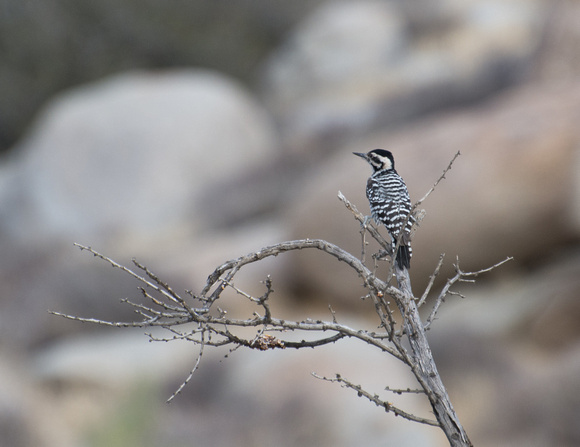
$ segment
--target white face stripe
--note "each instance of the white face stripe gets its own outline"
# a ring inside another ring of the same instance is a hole
[[[369,156],[369,160],[370,159],[372,164],[378,168],[376,169],[384,169],[388,170],[393,168],[391,160],[387,157],[379,155],[375,153],[371,153]]]
[[[387,169],[386,170],[392,169],[392,163],[390,159],[388,157],[378,156],[382,163],[383,169]]]

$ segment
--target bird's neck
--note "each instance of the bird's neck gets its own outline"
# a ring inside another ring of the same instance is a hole
[[[396,172],[394,168],[390,168],[388,169],[384,169],[378,170],[373,173],[373,177],[377,177],[379,176],[391,174]]]

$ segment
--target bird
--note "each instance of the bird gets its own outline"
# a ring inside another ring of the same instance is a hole
[[[391,238],[394,253],[403,226],[405,226],[395,258],[398,269],[409,269],[412,252],[410,241],[410,232],[415,219],[410,215],[412,207],[407,187],[404,181],[395,169],[395,164],[393,155],[390,151],[382,149],[375,149],[365,153],[354,152],[352,153],[364,159],[372,166],[373,172],[367,182],[366,195],[369,201],[372,217],[377,223],[385,226]]]

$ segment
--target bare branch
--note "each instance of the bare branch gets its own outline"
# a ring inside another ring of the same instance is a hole
[[[404,411],[389,402],[381,400],[378,395],[374,395],[363,389],[360,385],[356,385],[344,378],[339,373],[333,378],[328,378],[317,374],[313,372],[312,376],[318,379],[330,382],[336,382],[341,384],[345,387],[356,391],[358,395],[366,398],[378,406],[383,408],[387,413],[390,412],[407,420],[433,426],[440,427],[440,424],[436,421],[416,416],[410,413]]]
[[[430,292],[435,280],[439,273],[444,260],[445,254],[441,254],[437,265],[433,273],[430,277],[430,279],[428,284],[423,294],[417,304],[417,307],[421,307],[427,299],[428,295]]]
[[[436,188],[440,182],[444,179],[447,173],[451,168],[456,159],[462,154],[458,150],[451,160],[449,164],[444,170],[441,176],[437,180],[427,193],[420,199],[415,203],[412,209],[412,212],[417,209],[419,205],[423,203],[428,197]]]
[[[205,344],[203,341],[204,337],[202,333],[202,342],[200,343],[200,347],[195,363],[193,367],[190,371],[188,375],[173,394],[167,399],[166,403],[171,403],[176,396],[180,394],[185,387],[190,381],[200,365],[203,353]]]
[[[512,257],[507,257],[507,258],[497,263],[490,267],[474,272],[463,272],[459,267],[459,262],[458,258],[454,265],[456,273],[452,278],[449,278],[439,294],[431,311],[424,325],[424,329],[428,330],[436,317],[436,315],[442,303],[444,302],[447,295],[456,295],[465,298],[461,293],[450,291],[450,288],[456,283],[461,281],[466,282],[472,280],[465,280],[466,277],[476,277],[480,274],[488,272],[496,268],[513,259]]]
[[[164,283],[160,283],[156,276],[152,274],[145,268],[141,266],[135,261],[134,262],[138,267],[144,270],[149,277],[162,286],[162,288],[155,284],[147,280],[126,267],[105,256],[97,252],[90,247],[84,246],[77,243],[72,244],[76,246],[82,251],[85,250],[90,252],[95,256],[105,261],[114,267],[119,269],[133,277],[177,304],[189,312],[193,312],[181,297],[176,294]]]
[[[143,274],[138,273],[87,247],[77,244],[76,246],[136,279],[142,302],[122,300],[134,309],[140,321],[118,322],[72,316],[57,312],[50,313],[72,320],[114,327],[164,328],[166,337],[148,334],[151,341],[186,340],[200,346],[192,369],[179,387],[167,401],[172,401],[190,381],[199,366],[206,347],[228,346],[230,353],[242,347],[258,350],[314,348],[338,342],[346,338],[357,340],[397,359],[409,367],[418,384],[418,388],[394,389],[387,386],[384,390],[398,394],[424,394],[429,401],[437,420],[431,420],[408,413],[337,374],[333,379],[312,374],[319,379],[336,382],[390,412],[411,421],[438,427],[443,430],[452,446],[472,446],[452,406],[433,359],[425,333],[436,317],[437,312],[447,295],[463,296],[451,287],[459,282],[473,282],[479,274],[486,273],[511,259],[507,259],[491,267],[473,272],[464,272],[455,264],[455,276],[447,280],[437,298],[430,314],[424,325],[417,308],[425,303],[441,270],[444,254],[440,259],[421,298],[416,302],[412,292],[408,269],[398,269],[394,261],[392,244],[384,239],[371,219],[364,215],[339,192],[338,197],[361,225],[361,259],[356,257],[337,246],[321,239],[304,239],[278,243],[228,261],[217,267],[208,277],[200,293],[185,291],[186,300],[158,276],[133,258],[133,263]],[[306,319],[297,321],[280,318],[274,315],[269,303],[273,292],[272,281],[269,275],[263,282],[266,288],[262,296],[255,296],[236,286],[235,277],[246,266],[283,253],[305,249],[315,249],[348,265],[361,279],[366,292],[365,299],[372,301],[378,320],[374,331],[356,328],[340,323],[334,310],[329,306],[332,321]],[[230,317],[224,300],[218,301],[227,289],[254,306],[248,318]],[[437,187],[461,153],[457,152],[445,170],[426,195],[414,204],[405,224],[413,218],[413,232],[421,219],[418,207]],[[367,233],[378,242],[382,250],[373,256],[373,269],[366,268]],[[378,260],[386,255],[391,257],[385,282],[377,277]],[[396,322],[392,306],[396,306],[402,316],[402,321]],[[390,284],[394,276],[398,282],[396,286]],[[395,250],[401,243],[400,237],[396,242]],[[194,308],[190,302],[199,303]]]
[[[393,392],[393,393],[401,395],[402,394],[425,394],[425,390],[421,389],[412,389],[408,388],[404,389],[393,389],[387,386],[385,389],[387,391]]]
[[[377,228],[372,221],[372,219],[369,219],[364,215],[339,191],[338,194],[339,199],[353,215],[357,221],[359,221],[362,227],[362,229],[368,231],[371,235],[379,244],[390,256],[391,252],[391,245],[379,232]]]
[[[50,314],[85,323],[90,323],[100,325],[115,327],[140,327],[163,326],[168,323],[163,323],[158,321],[155,318],[147,320],[135,322],[113,322],[92,318],[86,318],[74,316],[54,311],[49,311]],[[171,324],[179,324],[172,320]],[[184,324],[188,321],[183,321]]]
[[[507,257],[507,258],[489,267],[473,272],[460,272],[462,273],[464,277],[476,277],[481,274],[489,272],[514,259],[513,257]]]

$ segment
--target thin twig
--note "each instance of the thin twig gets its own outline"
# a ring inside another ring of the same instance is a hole
[[[424,329],[428,330],[436,317],[436,315],[441,305],[444,301],[447,295],[456,295],[465,298],[461,293],[450,291],[450,288],[456,283],[460,281],[465,281],[464,277],[476,277],[480,274],[488,272],[496,268],[513,259],[512,257],[507,257],[507,258],[497,263],[490,267],[473,272],[463,272],[459,267],[459,262],[458,258],[455,265],[456,274],[451,278],[449,278],[439,294],[427,319],[424,325]]]
[[[449,163],[449,164],[443,171],[441,175],[434,184],[425,195],[414,204],[411,212],[417,209],[419,205],[423,203],[427,198],[436,188],[440,182],[444,179],[447,172],[451,169],[453,164],[457,158],[462,154],[458,150]]]
[[[393,392],[393,393],[401,395],[402,394],[425,394],[425,390],[421,389],[412,389],[408,388],[404,389],[393,389],[387,386],[385,389],[387,391]]]
[[[381,235],[376,227],[373,222],[364,215],[339,191],[337,195],[339,199],[352,214],[359,223],[364,226],[364,227],[379,244],[381,247],[389,253],[391,253],[391,244]]]
[[[89,247],[74,242],[74,245],[81,250],[85,250],[93,254],[93,256],[97,257],[105,261],[115,268],[117,268],[133,277],[177,304],[181,306],[189,312],[193,312],[193,311],[181,297],[176,294],[164,283],[159,282],[157,277],[150,272],[145,268],[134,261],[135,265],[144,270],[151,279],[161,285],[161,287],[139,275],[130,269],[122,265]]]
[[[324,377],[312,372],[312,376],[318,379],[330,382],[336,382],[341,384],[345,387],[356,391],[358,395],[366,398],[378,406],[383,408],[387,412],[391,412],[398,416],[411,421],[433,426],[440,427],[440,425],[437,421],[420,417],[404,411],[390,403],[391,402],[381,400],[378,395],[374,395],[363,389],[360,385],[356,385],[338,374],[333,378]]]
[[[166,403],[171,403],[176,396],[180,394],[187,384],[188,384],[199,367],[202,357],[205,345],[204,340],[204,335],[202,332],[202,339],[200,343],[200,347],[195,363],[193,367],[190,371],[188,375],[173,394],[167,399]]]
[[[423,305],[427,298],[430,292],[435,280],[439,273],[442,266],[445,255],[446,254],[442,253],[439,258],[438,264],[437,265],[433,273],[430,277],[429,283],[428,284],[423,294],[417,304],[417,307],[421,307]]]

